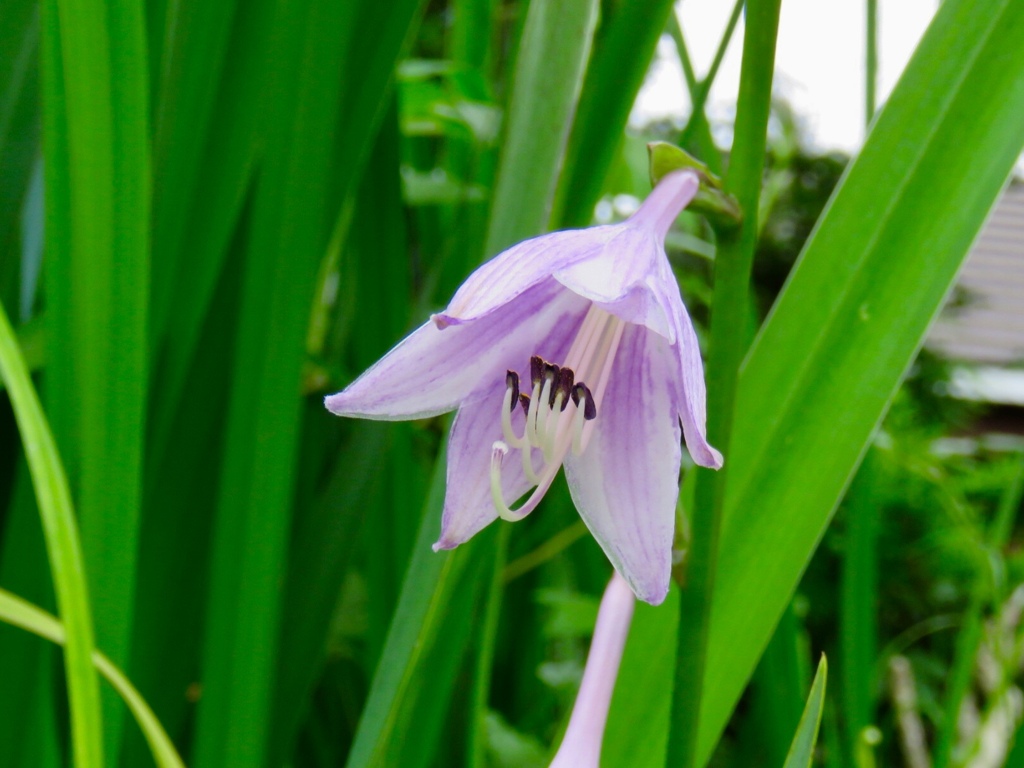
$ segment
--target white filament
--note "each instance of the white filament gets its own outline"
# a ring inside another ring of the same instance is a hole
[[[571,401],[563,407],[565,394],[557,391],[552,402],[551,393],[557,382],[549,375],[533,386],[523,436],[516,436],[511,423],[511,412],[513,408],[511,387],[506,389],[501,417],[504,440],[493,443],[490,467],[490,481],[493,502],[500,518],[512,521],[520,520],[535,508],[553,481],[569,449],[578,456],[586,449],[597,419],[588,423],[584,417],[586,398],[581,396],[578,404]],[[573,370],[576,382],[597,382],[592,391],[595,406],[599,411],[624,329],[623,321],[592,304],[561,366]],[[524,474],[534,486],[533,492],[518,509],[512,510],[504,500],[501,484],[501,465],[510,448],[520,450]],[[544,464],[539,471],[534,470],[533,449],[540,449]]]

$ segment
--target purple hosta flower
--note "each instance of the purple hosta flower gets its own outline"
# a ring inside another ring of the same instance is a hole
[[[601,749],[608,712],[634,610],[634,599],[629,587],[618,574],[614,574],[603,596],[584,673],[570,720],[561,745],[551,764],[551,768],[595,768],[599,767]]]
[[[681,451],[680,428],[695,463],[720,468],[723,457],[706,442],[703,368],[696,336],[662,246],[672,222],[698,191],[698,176],[687,170],[667,175],[633,216],[621,224],[552,233],[517,244],[478,268],[458,290],[448,307],[410,335],[345,390],[326,398],[326,407],[337,415],[392,420],[426,417],[458,409],[448,444],[447,488],[438,549],[455,548],[495,519],[520,520],[536,507],[563,465],[575,506],[609,558],[640,598],[655,605],[663,600],[668,588]]]

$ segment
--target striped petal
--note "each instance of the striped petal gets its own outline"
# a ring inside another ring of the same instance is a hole
[[[559,332],[574,333],[589,304],[550,279],[535,286],[505,305],[501,311],[464,324],[442,328],[429,321],[410,335],[344,390],[325,399],[326,408],[338,415],[383,420],[402,420],[427,417],[454,410],[477,390],[493,381],[504,382],[506,369],[522,367],[543,340]]]
[[[565,471],[572,498],[584,521],[619,573],[625,578],[639,599],[655,605],[663,601],[669,586],[681,453],[679,421],[675,413],[672,379],[676,366],[672,348],[663,337],[639,325],[626,327],[590,442],[580,456],[570,455],[565,458]]]

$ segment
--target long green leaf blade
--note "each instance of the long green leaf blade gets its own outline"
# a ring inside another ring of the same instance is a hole
[[[589,225],[607,172],[619,144],[631,109],[648,68],[658,40],[672,11],[673,3],[668,0],[657,0],[649,3],[618,3],[605,8],[596,33],[592,53],[579,99],[579,106],[569,139],[565,163],[566,171],[556,199],[556,213],[561,227]]]
[[[553,199],[592,41],[597,15],[597,3],[593,0],[542,0],[530,3],[517,61],[513,89],[510,99],[503,154],[494,195],[485,256],[490,257],[518,241],[545,231],[552,213]]]
[[[149,199],[150,195],[148,75],[142,0],[110,4],[97,0],[57,0],[48,22],[59,44],[46,47],[47,67],[63,81],[61,94],[46,93],[47,120],[64,122],[59,143],[46,142],[47,194],[57,196],[47,206],[48,308],[52,318],[47,394],[55,432],[64,451],[81,518],[82,542],[92,581],[98,638],[118,664],[127,664],[134,593],[147,377],[147,329],[149,269]],[[117,697],[110,695],[108,701],[109,759],[117,760],[121,717]]]
[[[726,510],[722,535],[719,578],[712,620],[707,692],[701,715],[701,760],[705,762],[881,416],[1020,151],[1019,116],[1024,109],[1024,5],[1006,0],[978,2],[945,2],[859,156],[842,183],[749,356],[740,381]]]

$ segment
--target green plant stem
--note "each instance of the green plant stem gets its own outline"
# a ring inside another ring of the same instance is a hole
[[[83,552],[88,566],[97,640],[117,664],[128,664],[134,610],[147,396],[150,186],[148,68],[142,0],[107,3],[100,0],[54,0],[44,11],[44,121],[46,306],[49,328],[46,385],[47,413],[74,491]],[[106,759],[114,766],[118,763],[124,709],[115,693],[104,690]]]
[[[878,0],[866,0],[866,34],[865,87],[865,123],[870,125],[877,108],[878,30]]]
[[[507,564],[503,570],[502,578],[505,583],[511,582],[552,559],[584,536],[589,532],[583,521],[578,521],[555,534],[533,550]]]
[[[849,759],[854,765],[864,729],[874,721],[874,704],[872,696],[877,648],[877,620],[878,580],[877,543],[880,515],[881,461],[877,447],[868,452],[846,497],[846,531],[841,574],[840,629],[841,691]]]
[[[97,677],[92,662],[94,640],[84,565],[69,487],[54,439],[29,376],[5,310],[0,304],[0,376],[6,382],[36,493],[59,610],[67,631],[64,657],[69,692],[72,730],[72,752],[77,768],[103,767],[102,720]]]
[[[697,78],[681,26],[675,13],[669,17],[666,29],[675,44],[681,63],[688,91],[692,105],[696,104],[700,83]]]
[[[744,0],[736,0],[708,72],[700,82],[695,92],[691,88],[691,96],[693,103],[691,118],[683,132],[680,144],[684,144],[690,139],[695,126],[694,116],[702,115],[710,92],[733,35],[744,6]],[[676,22],[675,27],[681,31],[677,43],[682,41],[681,29]],[[685,49],[684,44],[679,50]]]
[[[709,438],[726,455],[726,467],[717,474],[709,470],[698,470],[689,565],[681,596],[675,684],[667,765],[688,767],[696,764],[700,708],[722,511],[738,371],[747,347],[746,310],[749,300],[749,285],[757,234],[757,215],[763,171],[780,0],[752,0],[748,5],[735,138],[725,188],[737,198],[745,217],[739,228],[724,234],[716,258],[711,317],[711,345],[707,371]]]

